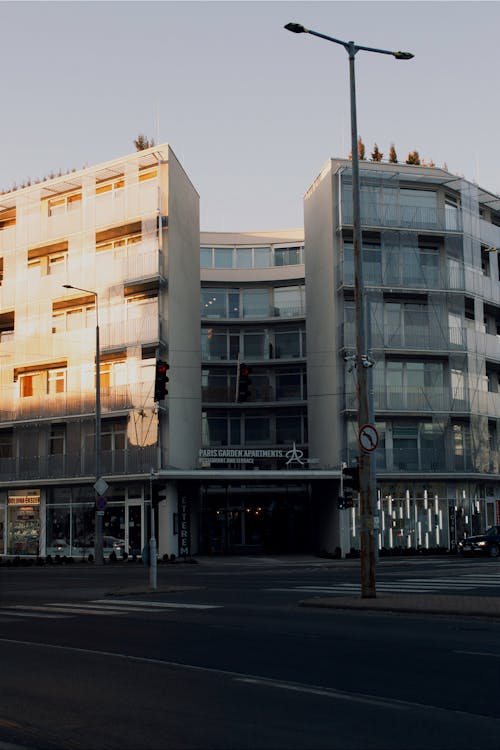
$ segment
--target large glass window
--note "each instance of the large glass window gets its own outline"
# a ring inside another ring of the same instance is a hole
[[[49,439],[49,455],[63,455],[65,452],[66,430],[65,425],[52,425],[50,432]]]
[[[268,317],[270,315],[269,300],[269,290],[265,288],[260,289],[244,289],[242,294],[243,302],[243,317],[248,318]]]
[[[232,268],[233,264],[233,248],[214,248],[214,267],[219,269],[226,268]]]
[[[227,312],[226,289],[203,289],[201,293],[201,316],[207,318],[222,318],[227,317]]]
[[[254,248],[254,267],[259,268],[265,267],[266,268],[270,266],[271,247],[263,247],[259,248]]]
[[[65,367],[60,369],[52,369],[48,371],[48,378],[47,391],[49,394],[53,394],[64,393],[66,389],[66,371]]]
[[[289,287],[278,287],[274,289],[274,315],[281,317],[294,317],[304,315],[304,286],[291,286]]]
[[[236,253],[236,268],[251,268],[253,260],[252,256],[253,254],[252,248],[237,248]]]
[[[400,200],[401,222],[404,226],[436,226],[437,222],[437,193],[433,191],[408,188],[401,188],[400,193]]]
[[[300,245],[295,247],[275,248],[274,253],[274,266],[282,266],[299,264],[302,262],[301,255],[301,249]]]
[[[296,330],[294,331],[284,331],[275,333],[275,357],[281,359],[294,358],[301,357],[301,340],[300,331]]]
[[[299,443],[303,442],[302,431],[302,419],[300,415],[296,415],[292,416],[276,416],[276,443],[281,445],[284,444],[290,444],[294,442]]]
[[[267,444],[271,443],[271,422],[269,417],[261,416],[245,416],[245,444]]]
[[[277,400],[296,400],[302,398],[302,385],[303,373],[297,372],[295,373],[278,373],[276,376],[276,396]]]
[[[200,247],[200,268],[212,268],[212,248]]]
[[[254,331],[249,331],[243,333],[243,350],[245,359],[263,359],[268,357],[269,341],[268,336],[266,332]]]

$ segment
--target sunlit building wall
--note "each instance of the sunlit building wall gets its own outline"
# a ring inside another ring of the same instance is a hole
[[[144,501],[149,493],[149,474],[171,464],[181,468],[195,465],[200,427],[199,369],[199,233],[198,196],[170,148],[165,145],[0,195],[0,524],[0,552],[18,554],[61,551],[62,540],[72,549],[92,545],[93,493],[90,480],[95,470],[95,408],[96,298],[97,294],[101,363],[102,471],[110,483],[104,529],[105,536],[125,539],[128,547],[138,552],[144,541],[146,519]],[[167,359],[171,367],[168,400],[155,405],[152,395],[156,357]]]

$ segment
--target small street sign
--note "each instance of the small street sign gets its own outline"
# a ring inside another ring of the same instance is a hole
[[[98,496],[104,496],[109,488],[109,486],[105,480],[102,477],[97,480],[93,486],[94,489]]]
[[[379,437],[378,433],[376,429],[373,425],[369,424],[365,424],[360,428],[358,436],[358,442],[362,450],[366,452],[373,452],[377,448],[379,441]]]

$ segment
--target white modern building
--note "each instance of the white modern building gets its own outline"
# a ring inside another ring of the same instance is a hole
[[[357,463],[355,372],[350,358],[355,346],[351,184],[350,161],[330,159],[305,196],[305,230],[200,234],[197,193],[168,145],[163,145],[0,195],[0,555],[82,555],[94,551],[96,461],[96,325],[100,332],[101,473],[107,484],[103,522],[106,554],[118,542],[130,554],[139,554],[148,541],[151,498],[155,504],[159,555],[263,551],[344,554],[359,548],[358,507],[339,508],[341,465]],[[364,270],[371,341],[374,421],[381,441],[376,452],[379,550],[453,549],[457,538],[499,520],[500,501],[497,421],[500,417],[500,292],[498,254],[500,243],[500,198],[438,168],[361,162],[361,194]],[[169,363],[168,396],[154,401],[155,364],[159,359]],[[244,394],[241,388],[247,370],[250,380]]]

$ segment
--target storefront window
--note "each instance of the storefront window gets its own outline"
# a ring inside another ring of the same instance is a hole
[[[10,555],[37,555],[39,550],[40,519],[39,514],[40,498],[39,494],[20,493],[16,495],[8,495],[8,533],[7,550]]]
[[[0,554],[5,554],[5,508],[0,507]]]

